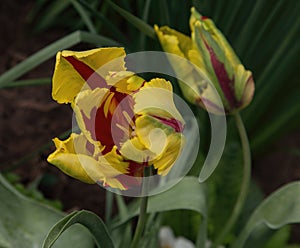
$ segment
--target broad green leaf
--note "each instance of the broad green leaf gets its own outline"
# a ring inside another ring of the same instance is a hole
[[[97,215],[92,212],[84,210],[76,211],[72,213],[65,217],[55,224],[48,234],[43,244],[43,248],[48,248],[52,247],[55,242],[62,234],[65,231],[71,227],[75,224],[80,224],[86,227],[92,235],[98,247],[103,248],[114,248],[114,245],[104,223]]]
[[[148,204],[147,213],[153,213],[181,209],[192,210],[200,213],[205,219],[207,214],[206,206],[205,193],[205,188],[204,184],[200,184],[196,177],[185,177],[177,184],[172,188],[159,194],[155,195],[149,197]],[[121,225],[125,223],[132,218],[138,215],[139,211],[139,200],[129,206],[128,211],[128,216],[121,218],[119,216],[114,220],[113,225],[114,228]]]
[[[238,248],[242,247],[249,236],[257,225],[264,224],[273,229],[277,229],[287,224],[300,222],[300,181],[295,181],[297,182],[290,183],[284,186],[272,194],[260,204],[250,218],[248,222],[236,241],[231,248]]]
[[[0,203],[0,248],[15,248],[20,247],[25,248],[42,247],[43,241],[51,227],[59,220],[65,216],[64,213],[58,211],[48,206],[28,198],[17,192],[0,174],[0,194],[1,198]],[[93,248],[94,243],[92,237],[86,232],[85,228],[79,226],[75,226],[69,229],[54,246],[56,248],[63,248],[67,247],[78,248]]]
[[[70,47],[81,42],[85,42],[93,44],[99,44],[111,46],[121,46],[118,43],[110,39],[100,35],[92,34],[87,32],[81,31],[77,31],[70,34],[56,41],[51,44],[40,50],[23,61],[0,76],[0,88],[4,87],[9,83],[28,72],[48,59],[52,57],[59,51]]]

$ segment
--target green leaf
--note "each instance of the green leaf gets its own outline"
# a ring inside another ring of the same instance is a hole
[[[51,82],[51,78],[37,78],[39,79],[34,79],[20,80],[8,83],[8,84],[3,87],[4,88],[22,87],[27,86],[37,85],[41,85],[50,84]]]
[[[242,174],[243,174],[243,163],[241,151],[241,148],[238,142],[227,142],[224,152],[217,168],[212,175],[208,182],[209,188],[209,209],[210,209],[208,221],[210,228],[210,233],[212,237],[216,237],[222,230],[228,219],[236,202],[236,200],[240,190]]]
[[[139,244],[139,248],[159,247],[160,247],[158,237],[159,239],[159,231],[161,227],[161,218],[158,214],[158,217],[157,214],[154,213],[150,215],[147,221],[147,224],[145,228],[145,234],[142,239],[141,239]]]
[[[288,95],[288,99],[282,102],[280,107],[276,108],[276,115],[274,114],[270,120],[270,123],[260,128],[260,130],[257,130],[256,135],[252,139],[251,143],[251,147],[254,153],[262,152],[264,148],[273,141],[277,139],[283,132],[289,130],[298,126],[297,119],[298,121],[298,116],[300,112],[300,108],[299,95],[300,91],[299,90]],[[291,123],[288,126],[287,123]]]
[[[169,226],[174,232],[175,236],[183,236],[188,239],[191,240],[196,241],[199,230],[199,227],[201,222],[201,218],[200,214],[194,211],[182,210],[175,210],[173,211],[169,211],[162,214],[162,226]]]
[[[21,194],[15,189],[0,175],[0,194],[1,198],[0,203],[0,248],[11,248],[20,247],[24,248],[41,247],[45,237],[50,228],[59,220],[65,216],[62,212],[56,210],[48,206],[28,198]],[[93,248],[93,238],[87,233],[85,229],[79,226],[74,226],[63,235],[59,241],[55,244],[54,248],[63,248],[67,247],[78,248]]]
[[[114,248],[114,245],[104,223],[97,215],[92,212],[84,210],[76,211],[72,213],[65,217],[56,224],[53,227],[48,234],[43,244],[43,248],[48,248],[52,247],[55,242],[62,234],[65,231],[75,224],[80,224],[86,227],[90,232],[93,236],[96,243],[98,247],[107,248]]]
[[[102,11],[100,12],[95,9],[88,3],[83,0],[77,0],[79,3],[89,11],[90,11],[92,15],[98,19],[104,24],[103,26],[106,26],[108,30],[117,40],[123,42],[121,43],[126,43],[127,39],[125,35],[121,32],[119,28],[112,23],[110,19],[103,14],[102,15]],[[105,7],[104,10],[106,9]],[[102,27],[102,25],[100,26]]]
[[[43,17],[38,19],[40,20],[36,26],[36,30],[39,31],[43,30],[49,27],[58,16],[70,5],[70,1],[66,1],[56,0],[57,1],[52,1],[50,6],[43,12]]]
[[[60,50],[68,48],[81,42],[85,42],[93,44],[99,44],[111,46],[120,46],[120,44],[110,39],[100,35],[92,34],[87,32],[81,31],[76,31],[56,41],[37,52],[26,59],[17,65],[0,76],[0,89],[6,86],[11,82],[18,78],[42,63],[48,59],[52,57]]]
[[[300,181],[295,181],[297,182],[290,183],[284,186],[272,194],[260,204],[250,218],[248,222],[236,241],[231,248],[238,248],[242,247],[249,236],[257,225],[264,224],[273,229],[277,229],[287,224],[300,222]]]
[[[151,1],[153,0],[146,0],[145,3],[145,5],[143,11],[142,20],[147,23],[148,18],[150,9]],[[140,36],[140,40],[139,45],[141,50],[145,50],[145,44],[146,40],[145,33],[144,35],[141,31]]]
[[[206,206],[205,185],[200,183],[196,177],[185,177],[177,184],[172,188],[159,194],[155,195],[149,197],[148,204],[147,213],[153,213],[174,210],[183,209],[195,211],[201,214],[205,219],[207,214]],[[138,215],[139,211],[139,201],[136,201],[128,207],[128,215],[122,218],[119,216],[116,217],[113,222],[113,227],[115,228],[125,223],[132,218]]]
[[[267,243],[264,247],[265,248],[281,248],[286,246],[288,242],[290,234],[291,229],[290,226],[285,226],[277,231]]]
[[[83,7],[75,0],[69,0],[72,4],[76,10],[87,27],[91,33],[96,34],[97,32],[97,31],[90,17]]]
[[[127,11],[121,8],[109,0],[104,0],[109,3],[112,8],[122,16],[130,23],[142,32],[146,34],[148,36],[153,39],[156,39],[156,37],[154,29],[149,25],[145,22],[139,18],[133,15]]]

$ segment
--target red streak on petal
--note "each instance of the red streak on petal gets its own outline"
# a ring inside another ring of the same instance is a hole
[[[225,68],[224,64],[218,60],[216,55],[211,47],[204,41],[205,44],[210,54],[211,62],[212,64],[219,83],[224,94],[230,106],[230,108],[236,108],[238,105],[237,101],[235,97],[234,88],[234,76],[232,80],[229,78]]]
[[[157,116],[153,116],[153,115],[151,116],[155,118],[156,119],[157,119],[162,122],[162,123],[171,127],[177,132],[182,132],[184,128],[183,124],[179,121],[174,118],[169,119]]]
[[[209,19],[209,18],[205,16],[201,16],[201,20],[205,20]]]
[[[64,57],[73,67],[81,76],[87,83],[91,89],[94,89],[98,87],[101,88],[108,88],[108,87],[105,81],[100,75],[87,65],[79,60],[72,56],[66,56],[68,57]]]
[[[95,121],[95,131],[96,139],[101,142],[101,144],[105,146],[105,150],[101,153],[105,154],[110,151],[115,144],[119,149],[122,143],[129,137],[128,135],[130,131],[130,126],[128,122],[123,113],[124,110],[130,117],[134,117],[133,108],[133,100],[131,96],[126,94],[115,91],[113,86],[110,91],[114,94],[109,104],[107,116],[105,113],[104,108],[106,100],[101,105],[97,110]],[[126,133],[121,129],[117,126],[119,125],[125,128],[124,129],[128,130],[128,133]]]

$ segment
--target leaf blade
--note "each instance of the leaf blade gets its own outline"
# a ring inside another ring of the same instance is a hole
[[[98,247],[109,248],[114,248],[114,245],[103,222],[97,215],[92,212],[84,210],[80,210],[82,211],[74,212],[62,219],[52,227],[44,241],[43,248],[48,248],[52,247],[56,240],[60,237],[63,232],[73,225],[77,223],[82,225],[86,227],[92,234]]]
[[[236,248],[243,247],[243,245],[255,227],[262,223],[273,229],[277,229],[287,224],[296,223],[300,223],[300,181],[295,181],[297,182],[290,183],[284,186],[272,194],[259,205],[250,218],[248,222],[236,241],[231,248]]]

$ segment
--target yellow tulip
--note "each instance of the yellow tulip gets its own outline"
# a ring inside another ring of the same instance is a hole
[[[156,78],[147,82],[143,79],[126,70],[124,61],[125,53],[123,48],[100,48],[82,52],[62,51],[57,54],[53,82],[52,97],[59,103],[70,103],[75,114],[76,121],[80,130],[79,134],[72,133],[70,137],[64,141],[55,138],[56,151],[48,157],[48,161],[70,176],[87,183],[99,183],[103,185],[124,190],[129,188],[133,185],[139,185],[145,167],[153,165],[155,172],[160,175],[166,175],[169,171],[180,153],[184,138],[182,134],[184,121],[174,104],[172,87],[171,83],[163,79]],[[108,63],[108,70],[103,70]]]

